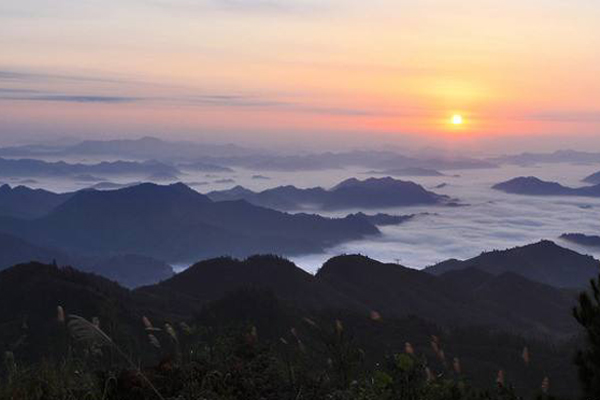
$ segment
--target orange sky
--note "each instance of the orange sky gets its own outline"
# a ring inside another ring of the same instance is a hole
[[[425,0],[417,2],[398,0],[344,1],[280,0],[92,0],[75,3],[64,0],[26,0],[0,5],[0,131],[3,136],[53,135],[92,136],[136,136],[152,134],[209,140],[292,143],[323,139],[334,144],[345,136],[354,144],[377,142],[462,143],[534,135],[584,138],[579,143],[594,143],[600,127],[600,3],[590,0],[558,1]],[[453,114],[461,114],[466,122],[458,128],[449,123]]]

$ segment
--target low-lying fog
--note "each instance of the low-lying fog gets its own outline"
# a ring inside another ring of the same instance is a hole
[[[532,197],[506,194],[489,188],[494,184],[518,176],[534,176],[572,186],[582,186],[581,178],[600,170],[598,165],[571,165],[561,164],[532,167],[507,166],[496,169],[450,171],[446,177],[399,177],[398,179],[414,181],[435,192],[459,199],[465,207],[446,207],[438,206],[401,208],[374,210],[350,210],[342,212],[320,214],[332,216],[358,211],[369,213],[408,214],[427,213],[401,225],[381,228],[383,235],[372,239],[348,242],[330,249],[321,254],[313,254],[291,257],[299,266],[313,273],[330,257],[344,253],[360,253],[385,262],[399,262],[403,265],[419,269],[449,258],[463,259],[475,256],[484,250],[501,249],[521,245],[544,239],[554,240],[567,247],[600,257],[600,251],[583,248],[557,240],[561,234],[571,232],[600,235],[600,199],[572,197]],[[188,173],[179,179],[202,193],[218,189],[227,189],[239,184],[255,191],[290,184],[300,187],[324,186],[330,187],[351,176],[363,179],[373,175],[365,173],[365,169],[347,169],[343,170],[313,171],[296,173],[240,170],[233,172],[208,173],[202,172]],[[63,179],[59,180],[38,180],[24,183],[31,187],[40,187],[55,191],[68,191],[90,186],[90,182],[80,182]],[[111,181],[115,183],[126,183],[144,180],[143,178],[130,176]],[[444,188],[434,188],[444,183]],[[8,182],[13,185],[20,181]]]

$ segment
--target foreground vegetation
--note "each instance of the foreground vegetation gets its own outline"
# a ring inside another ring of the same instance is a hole
[[[375,361],[370,360],[369,350],[361,348],[356,337],[342,321],[323,318],[324,322],[305,318],[279,338],[266,331],[264,340],[255,324],[214,324],[211,328],[199,323],[201,318],[207,324],[215,312],[227,313],[227,306],[258,297],[266,318],[270,313],[268,307],[277,307],[268,294],[251,292],[238,294],[216,305],[191,326],[184,322],[155,325],[146,317],[139,321],[139,330],[144,336],[137,349],[117,343],[104,330],[102,322],[97,318],[86,319],[68,314],[59,306],[53,330],[47,334],[49,356],[42,361],[29,363],[19,358],[19,350],[27,339],[20,337],[5,354],[0,389],[0,398],[15,400],[152,399],[277,400],[429,400],[505,400],[520,399],[503,370],[498,370],[496,376],[489,376],[489,389],[474,388],[458,357],[448,356],[442,339],[435,335],[428,338],[428,349],[406,342],[402,348]],[[529,391],[533,399],[553,399],[549,378],[545,378]],[[523,371],[527,371],[532,358],[525,347],[520,355]],[[370,315],[369,323],[382,323],[379,314]],[[115,326],[107,324],[107,331],[115,330]]]

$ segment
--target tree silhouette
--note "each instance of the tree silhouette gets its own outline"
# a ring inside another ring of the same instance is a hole
[[[580,293],[578,304],[574,309],[573,313],[578,322],[585,329],[586,339],[586,347],[578,352],[576,356],[575,362],[579,370],[579,374],[583,389],[585,395],[594,396],[600,393],[600,296],[599,280],[591,279],[591,293],[587,292]]]

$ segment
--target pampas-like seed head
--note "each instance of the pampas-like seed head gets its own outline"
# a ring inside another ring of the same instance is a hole
[[[461,374],[461,366],[459,358],[455,357],[453,360],[453,368],[455,373],[459,375]]]
[[[370,319],[374,321],[379,322],[383,319],[382,318],[379,312],[375,311],[371,311],[370,315]]]
[[[525,364],[528,365],[530,364],[530,355],[529,351],[527,347],[524,347],[522,354],[522,358]]]
[[[432,373],[430,368],[428,367],[426,367],[425,370],[426,378],[427,382],[431,382],[435,379],[433,373]]]
[[[193,333],[193,329],[185,322],[180,322],[179,326],[180,326],[181,329],[185,334],[190,335]]]
[[[164,328],[167,333],[175,343],[176,341],[177,343],[178,339],[177,334],[173,327],[168,323],[165,323],[165,328]]]
[[[342,322],[340,320],[336,320],[335,323],[335,328],[338,335],[341,335],[343,333],[344,329]]]
[[[282,344],[287,345],[289,344],[285,338],[281,337],[279,338],[281,339],[279,339]]]
[[[304,319],[303,317],[303,321],[309,325],[315,328],[319,328],[318,324],[316,322],[309,318],[305,317]]]
[[[109,346],[114,346],[113,340],[99,328],[92,323],[81,317],[76,315],[69,315],[67,325],[72,336],[75,340],[85,342]]]
[[[549,390],[550,386],[550,382],[548,377],[545,377],[542,382],[541,387],[542,392],[545,394],[547,394]]]
[[[291,327],[290,332],[294,338],[296,338],[298,341],[298,336],[296,328],[292,328]]]
[[[505,374],[503,370],[499,370],[497,376],[496,383],[497,383],[499,387],[504,387],[505,383]]]
[[[147,329],[148,330],[153,328],[153,326],[149,319],[145,316],[143,316],[142,319],[142,321],[144,325],[145,329]]]
[[[59,305],[58,307],[57,305],[57,321],[60,323],[65,323],[65,315],[63,307]]]
[[[405,344],[405,353],[410,355],[414,355],[415,353],[414,349],[411,343],[407,342]]]
[[[148,334],[148,338],[151,345],[158,349],[162,348],[161,347],[161,345],[159,341],[156,337],[156,336],[152,334]]]

